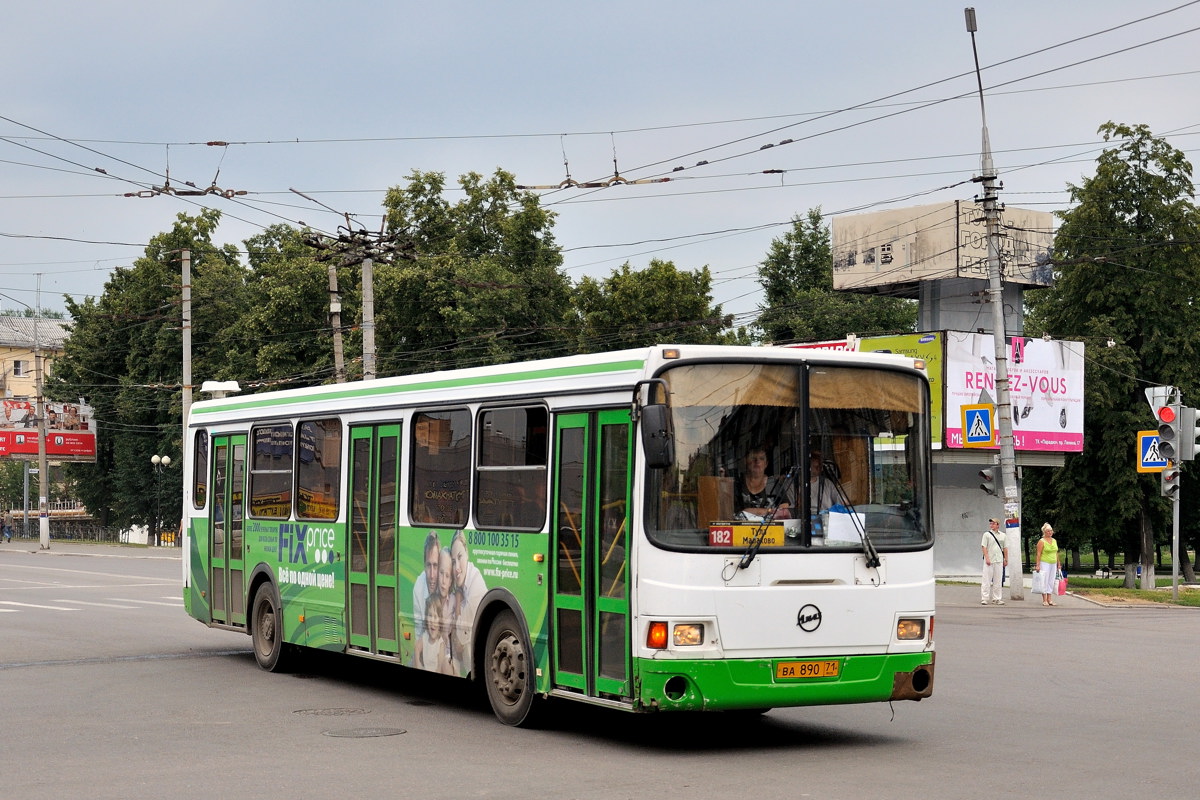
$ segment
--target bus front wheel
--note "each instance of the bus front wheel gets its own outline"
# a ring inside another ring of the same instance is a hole
[[[488,700],[497,718],[506,725],[527,726],[531,724],[532,718],[530,712],[534,702],[534,689],[527,646],[516,617],[511,611],[505,610],[494,618],[489,629],[486,645],[483,672]]]
[[[263,583],[256,591],[252,605],[251,624],[252,646],[257,663],[262,669],[273,672],[285,671],[288,660],[286,656],[290,649],[283,639],[281,604],[277,598],[272,583]]]

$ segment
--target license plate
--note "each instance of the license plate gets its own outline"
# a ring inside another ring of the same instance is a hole
[[[782,680],[793,679],[818,678],[837,677],[840,673],[840,660],[818,660],[816,661],[789,661],[777,662],[775,670],[775,677]]]

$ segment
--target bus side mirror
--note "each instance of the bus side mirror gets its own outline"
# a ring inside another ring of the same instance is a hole
[[[641,408],[640,418],[643,449],[645,453],[647,466],[653,469],[663,469],[673,465],[675,459],[670,407],[664,404],[648,404]]]

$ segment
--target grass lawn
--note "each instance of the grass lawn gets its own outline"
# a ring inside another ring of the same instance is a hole
[[[1135,603],[1157,603],[1200,607],[1200,586],[1180,584],[1178,603],[1172,601],[1171,578],[1156,577],[1156,590],[1124,589],[1122,579],[1111,579],[1068,576],[1068,588],[1073,594],[1084,597],[1095,596]]]

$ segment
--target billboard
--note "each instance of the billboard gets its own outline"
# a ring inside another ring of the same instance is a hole
[[[1082,452],[1084,411],[1084,343],[1016,336],[1006,338],[1010,394],[1015,451]],[[932,448],[964,448],[963,407],[996,403],[994,338],[990,333],[942,331],[938,332],[878,336],[785,346],[794,348],[894,353],[925,360],[930,383]]]
[[[1084,419],[1084,343],[1015,336],[1006,338],[1010,401],[1012,405],[1014,448],[1019,451],[1082,452]],[[950,332],[946,332],[944,383],[945,387],[945,446],[957,449],[963,447],[962,406],[994,402],[996,398],[994,337],[989,333]]]
[[[918,282],[951,278],[988,279],[986,230],[981,210],[975,202],[955,202],[836,217],[832,220],[833,289],[860,292],[888,291],[916,298]],[[1002,213],[1001,262],[1004,282],[1036,287],[1051,285],[1052,271],[1050,262],[1054,233],[1052,213],[1007,207]]]
[[[54,461],[96,461],[96,432],[92,409],[84,403],[45,402],[47,435],[45,447],[47,458]],[[38,458],[39,438],[36,402],[31,400],[3,400],[0,418],[0,459],[31,460]]]

